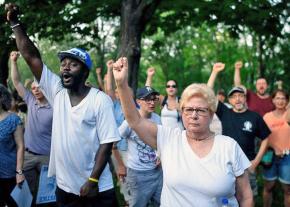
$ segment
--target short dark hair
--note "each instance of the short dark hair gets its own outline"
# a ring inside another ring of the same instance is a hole
[[[1,106],[4,111],[8,111],[11,107],[12,97],[8,90],[4,85],[0,84],[0,102]]]
[[[278,93],[282,93],[286,98],[287,101],[289,101],[289,95],[285,90],[281,89],[278,89],[274,91],[271,96],[273,100],[275,98]]]

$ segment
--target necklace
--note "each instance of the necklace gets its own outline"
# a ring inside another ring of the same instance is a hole
[[[188,136],[188,133],[186,133],[187,137],[196,141],[202,141],[212,138],[214,135],[214,133],[210,132],[210,135],[204,138],[200,138],[192,137]]]

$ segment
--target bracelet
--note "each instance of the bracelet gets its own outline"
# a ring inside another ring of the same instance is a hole
[[[88,180],[95,183],[98,183],[98,179],[96,179],[91,177],[90,176]]]
[[[21,25],[22,24],[18,23],[9,27],[11,27],[11,29],[13,29]]]

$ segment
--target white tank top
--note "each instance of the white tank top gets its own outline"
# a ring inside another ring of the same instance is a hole
[[[169,110],[167,106],[167,104],[165,104],[162,109],[161,112],[161,119],[162,125],[168,127],[173,128],[177,128],[177,127],[183,130],[184,128],[181,119],[181,115],[178,115],[179,112],[175,109],[173,110]],[[179,121],[178,119],[179,116]]]

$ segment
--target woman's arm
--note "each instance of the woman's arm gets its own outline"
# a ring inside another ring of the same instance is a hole
[[[25,179],[24,176],[23,171],[22,173],[24,158],[24,142],[23,133],[23,129],[22,125],[18,125],[14,133],[14,138],[16,143],[17,151],[17,155],[16,176],[16,183],[19,184]]]
[[[251,207],[254,205],[253,198],[253,194],[250,185],[249,180],[248,173],[246,170],[244,173],[236,178],[236,197],[238,201],[240,207]]]
[[[156,149],[157,147],[157,125],[154,123],[146,119],[142,118],[137,110],[133,99],[132,94],[128,85],[128,65],[127,58],[121,57],[113,66],[113,72],[121,103],[123,112],[126,119],[129,125],[138,135],[145,143]]]
[[[152,87],[152,80],[155,74],[155,68],[153,67],[149,67],[147,70],[147,76],[145,86],[149,86]]]

